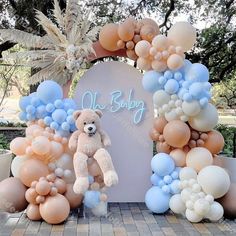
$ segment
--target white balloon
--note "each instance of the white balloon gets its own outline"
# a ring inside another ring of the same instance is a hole
[[[227,172],[222,168],[218,166],[211,165],[204,168],[200,171],[197,178],[198,182],[202,188],[205,193],[208,194],[212,195],[215,199],[219,198],[225,195],[228,191],[230,187],[230,178]]]
[[[64,153],[56,162],[57,167],[61,168],[65,170],[65,169],[69,169],[72,170],[73,168],[73,159],[69,154],[65,153]]]
[[[187,188],[186,188],[182,190],[180,196],[181,194],[181,198],[184,203],[186,203],[189,199],[190,201],[191,194],[191,190]]]
[[[197,214],[202,216],[205,217],[209,211],[210,209],[210,205],[208,201],[204,199],[201,198],[197,200],[194,204],[194,210]]]
[[[170,208],[174,213],[179,214],[183,214],[185,212],[186,208],[184,202],[183,202],[180,194],[177,194],[173,195],[170,199],[169,204]]]
[[[216,203],[215,201],[211,204],[210,209],[206,217],[207,218],[212,221],[216,221],[220,220],[223,216],[224,212],[224,210],[221,204],[217,202]]]
[[[58,177],[63,177],[64,176],[64,172],[62,168],[57,168],[55,171],[55,175]]]
[[[186,210],[185,214],[187,219],[191,222],[196,223],[200,222],[203,218],[202,216],[198,214],[194,211],[192,210],[186,209]]]
[[[182,104],[182,108],[184,113],[188,116],[195,116],[199,113],[201,109],[200,105],[198,101],[195,100],[191,102],[186,102],[185,100]]]
[[[13,160],[11,164],[11,171],[14,177],[20,178],[19,177],[19,172],[21,167],[29,158],[25,156],[16,156]]]
[[[178,115],[176,113],[174,109],[169,112],[166,112],[165,115],[165,119],[169,122],[173,120],[174,120],[178,119]]]
[[[106,216],[107,214],[107,202],[105,202],[101,201],[96,207],[91,209],[92,213],[96,216],[100,217],[101,216]]]
[[[192,200],[188,200],[187,202],[186,200],[186,208],[190,209],[191,210],[195,209],[194,208],[194,202]]]
[[[218,122],[218,114],[217,109],[213,105],[209,103],[206,107],[199,112],[196,116],[190,118],[189,120],[189,124],[193,129],[204,132],[212,130],[217,124]]]
[[[185,167],[181,169],[179,173],[179,176],[180,180],[185,180],[196,179],[197,177],[197,173],[193,168],[187,167]]]
[[[162,107],[164,104],[168,104],[171,98],[170,99],[170,95],[163,90],[159,90],[155,92],[153,96],[153,102],[156,108]]]

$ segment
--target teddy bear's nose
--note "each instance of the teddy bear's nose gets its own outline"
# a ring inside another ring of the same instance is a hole
[[[93,130],[93,127],[89,127],[88,130],[91,131]]]

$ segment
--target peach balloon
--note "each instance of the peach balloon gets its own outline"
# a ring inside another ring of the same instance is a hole
[[[171,146],[175,147],[180,148],[186,145],[188,142],[190,138],[191,133],[189,128],[187,124],[182,121],[178,120],[175,120],[171,121],[164,127],[163,134],[166,142]]]
[[[141,27],[140,34],[140,35],[143,40],[148,40],[146,41],[152,42],[152,39],[159,33],[159,29],[158,29],[152,25],[150,23],[149,25],[145,25]]]
[[[70,208],[73,209],[77,208],[82,204],[83,196],[82,194],[76,194],[73,190],[73,184],[67,184],[66,191],[64,195],[67,199],[70,205]]]
[[[185,52],[191,49],[196,41],[196,31],[194,27],[188,22],[176,22],[169,30],[167,36],[174,44],[176,46],[181,46]]]
[[[172,70],[176,70],[183,66],[184,61],[182,57],[177,54],[172,54],[172,56],[171,54],[167,60],[167,64],[168,68]]]
[[[217,154],[223,149],[224,145],[224,138],[221,133],[215,130],[211,130],[213,131],[208,132],[208,136],[204,143],[204,147],[208,149],[212,154]]]
[[[158,153],[163,152],[169,154],[171,151],[171,147],[167,144],[163,142],[157,142],[156,147],[157,152],[160,152]]]
[[[154,127],[156,130],[157,131],[162,134],[164,129],[164,128],[168,122],[167,121],[164,117],[158,117],[160,118],[155,118],[154,121]]]
[[[57,159],[63,154],[64,150],[63,145],[60,143],[53,141],[51,141],[50,152],[50,159],[53,160]]]
[[[132,40],[134,36],[134,26],[131,22],[127,21],[123,23],[118,26],[118,35],[120,38],[122,40],[126,42]]]
[[[70,210],[70,206],[68,201],[63,195],[59,194],[56,195],[47,197],[44,203],[40,204],[40,213],[43,219],[49,224],[57,224],[61,223],[66,220],[69,215]]]
[[[110,51],[116,51],[119,49],[117,45],[117,43],[120,39],[118,33],[118,25],[111,23],[109,24],[105,24],[107,25],[103,26],[99,34],[99,41],[102,47],[107,50]]]
[[[141,57],[137,59],[137,64],[138,68],[142,69],[140,70],[145,70],[146,71],[151,69],[151,64],[150,60],[149,60],[145,58],[141,58]]]
[[[198,172],[205,167],[213,164],[213,159],[212,155],[206,148],[200,147],[194,147],[196,148],[192,148],[187,154],[186,159],[186,163],[187,167],[190,167],[194,169]]]
[[[27,202],[25,198],[26,187],[21,183],[20,179],[14,177],[10,177],[0,182],[0,209],[3,211],[11,213],[22,211],[26,208],[28,203]]]
[[[55,182],[54,180],[54,186],[57,188],[58,192],[58,193],[63,194],[65,193],[66,189],[66,184],[64,180],[59,178],[56,178]]]
[[[48,167],[41,161],[36,159],[30,159],[26,161],[21,168],[20,171],[19,175],[22,182],[24,184],[29,187],[30,187],[32,182],[34,181],[38,181],[40,177],[47,176],[49,173]]]
[[[50,149],[50,142],[47,137],[41,136],[39,136],[35,138],[32,143],[32,148],[34,152],[38,155],[44,155],[48,153],[49,153]]]
[[[42,218],[39,210],[39,206],[34,204],[29,204],[26,210],[26,214],[29,219],[35,221],[37,221],[41,219]]]
[[[26,191],[25,196],[26,200],[30,203],[32,204],[36,204],[37,202],[36,203],[36,199],[38,195],[38,194],[35,190],[34,188],[30,188]]]
[[[169,44],[167,37],[164,35],[158,35],[154,37],[152,41],[152,45],[158,50],[166,50],[168,48]]]
[[[42,196],[48,195],[51,189],[51,187],[48,181],[44,180],[43,181],[39,181],[36,185],[36,189],[35,187],[36,192],[40,195],[44,195]]]
[[[10,144],[10,150],[16,155],[20,155],[18,156],[24,155],[29,144],[27,141],[27,139],[22,137],[18,137],[14,139],[13,139]]]
[[[151,47],[151,45],[148,41],[144,40],[142,40],[138,42],[135,47],[135,53],[140,57],[145,58],[149,56],[149,52]]]
[[[141,24],[144,25],[150,25],[155,28],[155,29],[158,35],[159,33],[159,27],[157,23],[153,20],[149,18],[145,18],[141,20]]]
[[[166,62],[161,60],[162,61],[157,60],[153,60],[151,65],[152,69],[158,72],[163,72],[167,69],[167,65]]]
[[[129,59],[130,58],[132,60],[136,61],[138,57],[135,52],[134,50],[126,50],[126,53]]]
[[[186,165],[186,153],[181,149],[175,149],[171,151],[170,154],[170,155],[174,161],[176,166],[181,167],[187,166]]]
[[[149,134],[150,138],[154,141],[158,141],[159,139],[160,133],[154,128],[152,129],[151,130]]]
[[[32,124],[34,125],[29,125],[31,126],[27,127],[25,132],[26,134],[26,136],[32,136],[35,130],[41,130],[39,131],[43,132],[43,128],[36,124]]]

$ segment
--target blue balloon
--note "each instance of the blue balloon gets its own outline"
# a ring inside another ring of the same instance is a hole
[[[36,110],[36,109],[33,105],[29,105],[26,107],[26,111],[27,113],[33,115],[31,114],[35,114]]]
[[[166,83],[164,87],[165,91],[170,94],[176,94],[178,92],[179,88],[179,84],[176,80],[172,79],[169,79]]]
[[[181,72],[178,71],[174,73],[174,79],[179,81],[180,80],[181,80],[183,76]]]
[[[44,119],[44,123],[48,126],[50,126],[51,122],[53,121],[51,117],[50,116],[46,116]]]
[[[159,187],[155,186],[151,187],[146,193],[145,198],[145,203],[148,209],[155,213],[162,213],[166,212],[169,208],[169,203],[171,195],[167,193],[164,193]]]
[[[65,130],[63,130],[59,127],[57,131],[56,129],[56,134],[57,134],[62,137],[68,137],[70,134],[70,132]]]
[[[32,97],[31,102],[32,105],[36,107],[40,105],[41,103],[40,99],[37,97]]]
[[[174,170],[175,166],[173,159],[167,154],[165,153],[158,153],[152,158],[151,163],[151,167],[152,169],[157,175],[162,176],[168,175]]]
[[[49,102],[46,106],[46,111],[52,113],[55,109],[55,108],[54,104],[50,103]]]
[[[20,112],[19,115],[19,119],[23,121],[26,121],[27,119],[27,113],[25,112]]]
[[[168,70],[164,72],[164,77],[168,80],[173,78],[173,75],[171,71]]]
[[[73,115],[74,111],[74,109],[68,109],[67,114],[69,115]]]
[[[63,102],[62,100],[58,99],[54,102],[54,106],[59,109],[62,109],[64,107]]]
[[[180,181],[176,179],[176,180],[173,181],[170,185],[170,190],[172,194],[176,194],[180,193],[180,190],[179,185]]]
[[[201,98],[199,102],[201,107],[201,108],[205,108],[206,107],[208,103],[208,99],[206,97],[202,97],[204,98]]]
[[[36,118],[41,119],[48,115],[46,109],[45,105],[41,105],[37,107],[36,112]]]
[[[52,113],[52,117],[54,121],[60,124],[61,124],[65,121],[67,117],[67,113],[62,109],[57,109]]]
[[[72,115],[67,116],[67,119],[66,120],[70,125],[75,123],[75,121]]]
[[[61,86],[55,82],[51,80],[46,80],[39,85],[37,89],[37,95],[44,104],[53,103],[54,103],[54,101],[58,99],[62,99],[63,97],[63,92]]]
[[[159,181],[162,180],[159,176],[154,173],[151,177],[150,179],[152,184],[152,185],[157,186],[158,186]]]
[[[174,179],[174,180],[179,178],[179,173],[178,172],[174,170],[171,174],[172,179]]]
[[[21,110],[25,111],[27,106],[30,105],[31,99],[31,97],[27,96],[23,96],[25,97],[21,97],[19,101],[19,106]]]
[[[31,114],[27,114],[26,116],[27,120],[31,121],[35,120],[35,115]]]
[[[193,99],[192,95],[189,93],[185,93],[183,96],[183,100],[187,102],[191,102]]]
[[[100,192],[98,191],[94,191],[88,190],[90,191],[86,191],[84,195],[84,199],[83,201],[85,206],[89,208],[95,208],[100,202]]]
[[[203,65],[199,63],[195,63],[191,65],[191,66],[186,73],[185,77],[187,81],[188,80],[189,80],[197,82],[205,82],[209,81],[209,72],[206,66]]]
[[[63,122],[61,126],[62,130],[69,131],[70,130],[70,126],[69,123],[65,122]]]
[[[161,188],[164,193],[169,193],[167,194],[171,193],[171,190],[169,185],[163,185],[162,188]]]
[[[162,89],[162,87],[159,83],[158,80],[160,76],[161,78],[162,74],[152,70],[153,71],[149,71],[145,72],[145,73],[142,80],[142,84],[144,89],[149,92],[153,93],[158,90],[161,89]]]
[[[90,184],[94,183],[94,177],[90,175],[88,177],[89,181],[89,185]]]
[[[165,185],[165,182],[162,180],[161,179],[158,183],[158,185],[160,188]]]
[[[160,76],[162,77],[159,77],[158,81],[160,85],[164,85],[167,81],[167,80],[164,76]]]
[[[166,184],[170,184],[172,181],[172,177],[170,175],[166,175],[166,177],[165,175],[163,179]]]
[[[59,124],[57,122],[53,121],[52,123],[51,121],[50,127],[51,129],[58,130],[59,128]]]
[[[77,108],[77,106],[74,100],[70,98],[66,98],[62,101],[64,102],[64,106],[66,110],[71,109],[72,109],[76,110]]]

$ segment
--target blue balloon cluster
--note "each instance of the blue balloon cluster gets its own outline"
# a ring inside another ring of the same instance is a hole
[[[175,166],[173,159],[168,154],[164,153],[157,153],[153,158],[151,162],[151,168],[154,173],[151,177],[151,182],[153,186],[147,191],[145,198],[145,202],[147,206],[152,212],[157,213],[163,213],[169,209],[169,201],[172,195],[180,193],[179,184],[180,180],[179,179],[179,172],[181,168]]]
[[[21,120],[28,121],[32,121],[40,119],[43,119],[45,125],[51,128],[56,131],[62,136],[67,136],[71,132],[76,131],[75,122],[73,118],[73,113],[76,108],[76,104],[75,104],[74,100],[69,98],[63,99],[63,93],[62,89],[58,83],[48,80],[43,82],[38,86],[37,91],[33,93],[28,96],[22,97],[19,102],[19,105],[22,111],[19,116]]]
[[[83,202],[85,206],[91,209],[96,207],[101,202],[100,198],[101,194],[99,191],[89,190],[87,191],[86,191],[84,195],[84,199]]]
[[[210,88],[211,90],[211,84],[207,81],[209,81],[209,72],[207,68],[203,65],[199,63],[192,64],[189,60],[185,60],[183,67],[176,71],[167,70],[163,74],[155,71],[147,71],[144,75],[142,80],[142,84],[145,90],[152,93],[159,90],[163,90],[170,95],[174,95],[174,94],[178,95],[179,99],[188,102],[195,100],[199,101],[201,107],[204,108],[208,103],[211,97]]]

